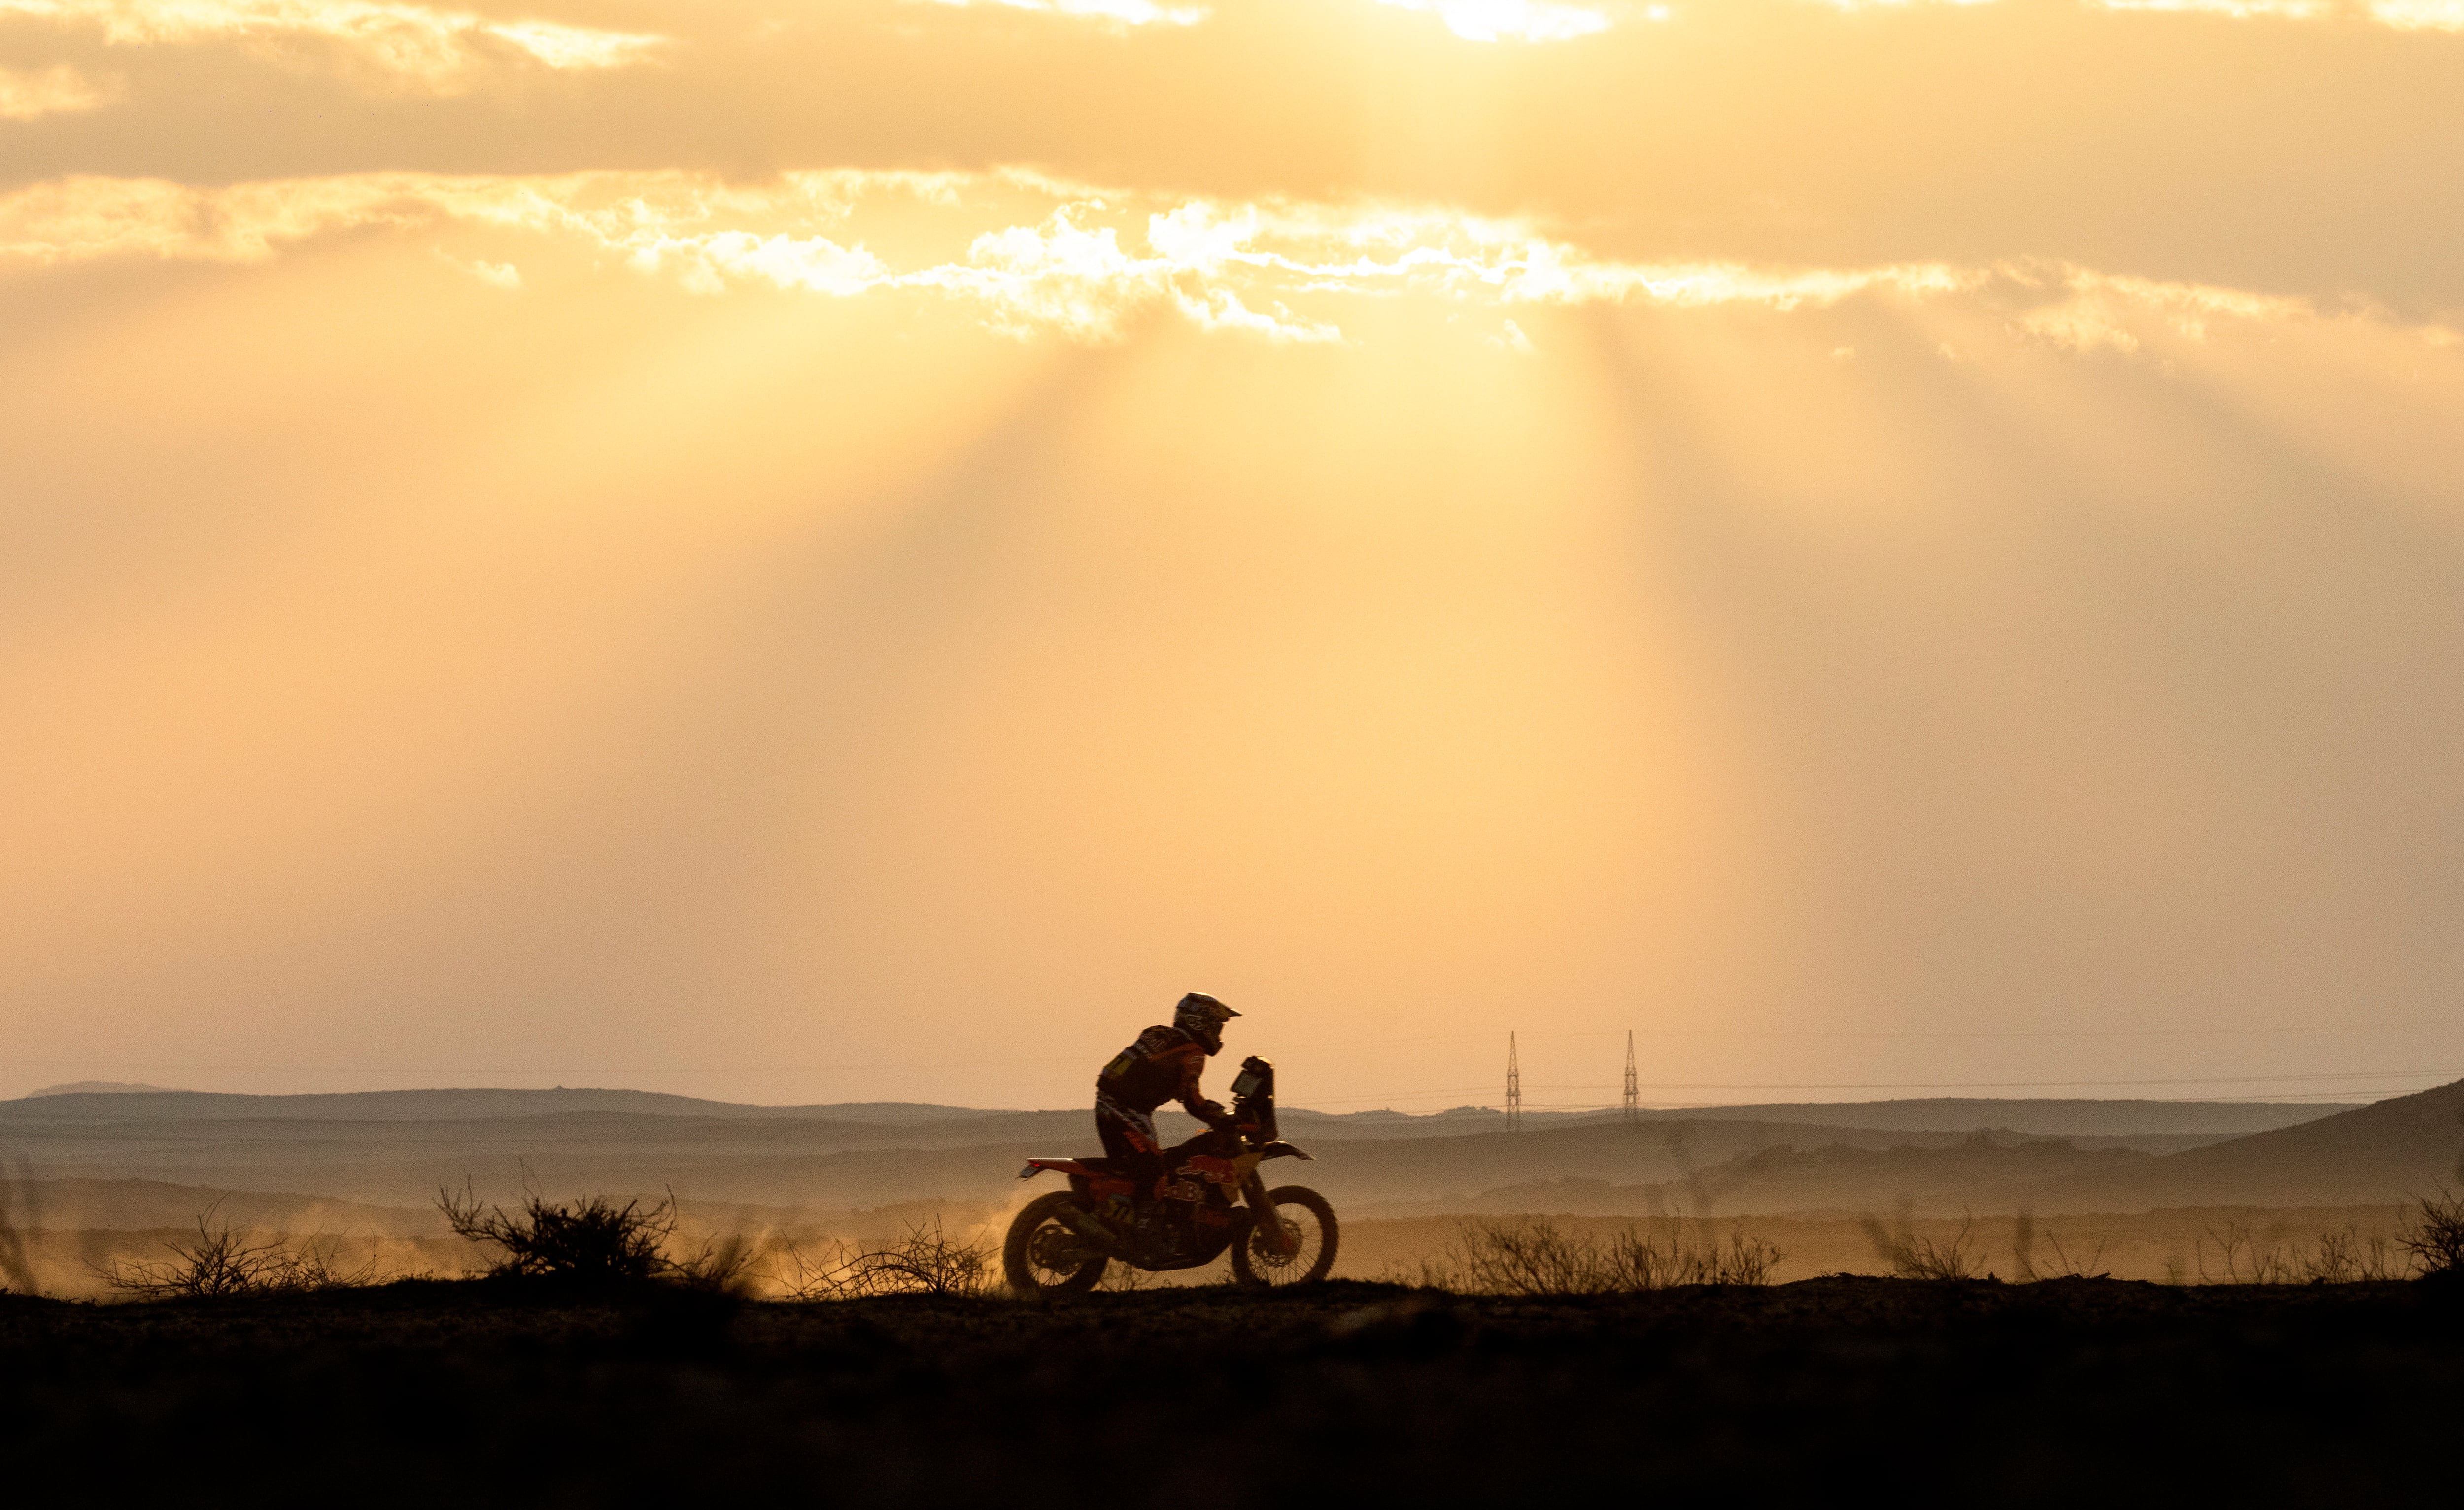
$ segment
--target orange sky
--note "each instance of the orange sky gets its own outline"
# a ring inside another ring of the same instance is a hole
[[[382,0],[0,0],[0,1095],[89,1077],[260,1091],[423,1084],[626,1084],[773,1103],[882,1098],[1067,1106],[1123,1038],[1194,986],[1247,1012],[1232,1042],[1279,1059],[1291,1101],[1339,1109],[1492,1102],[1510,1028],[1538,1105],[1611,1101],[1627,1029],[1656,1102],[1945,1094],[2366,1096],[2454,1078],[2464,946],[2464,11],[2455,4],[1560,4],[1530,0],[862,0],[430,7]]]

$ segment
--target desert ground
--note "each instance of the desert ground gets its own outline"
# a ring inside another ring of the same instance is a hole
[[[0,1434],[15,1466],[79,1463],[92,1491],[209,1504],[334,1499],[377,1503],[634,1504],[825,1498],[840,1502],[1221,1505],[1352,1497],[1376,1503],[1529,1503],[1541,1495],[1618,1493],[1728,1502],[1848,1494],[2060,1505],[2112,1497],[2123,1474],[2131,1498],[2442,1500],[2453,1478],[2444,1445],[2464,1399],[2464,1302],[2451,1285],[2180,1286],[2079,1280],[2016,1284],[1844,1278],[1607,1298],[1478,1299],[1349,1281],[1261,1296],[1211,1288],[1095,1296],[1059,1307],[919,1298],[782,1305],[673,1290],[588,1299],[518,1285],[419,1283],[273,1299],[103,1306],[0,1297]]]
[[[1639,1118],[1564,1118],[1509,1133],[1485,1119],[1290,1119],[1315,1158],[1286,1167],[1335,1195],[1346,1221],[1333,1278],[1287,1290],[1241,1290],[1217,1266],[1039,1304],[1006,1296],[990,1250],[1032,1187],[1015,1179],[1019,1149],[1078,1150],[1071,1114],[569,1105],[448,1095],[270,1105],[99,1096],[0,1104],[15,1152],[0,1242],[0,1450],[44,1476],[76,1464],[115,1492],[216,1504],[324,1495],[388,1503],[627,1504],[817,1493],[917,1502],[1228,1505],[1278,1495],[1466,1504],[1604,1491],[1731,1499],[1871,1492],[2068,1505],[2129,1477],[2133,1496],[2262,1496],[2273,1502],[2440,1495],[2451,1474],[2440,1449],[2464,1400],[2464,1283],[2421,1244],[2424,1218],[2453,1186],[2457,1086],[2348,1108],[2044,1103],[1845,1108],[1761,1107]],[[608,1195],[666,1214],[654,1277],[512,1276],[501,1252],[454,1235],[434,1196],[440,1188],[486,1200]],[[1641,1278],[1600,1261],[1639,1242],[1663,1255],[1743,1254],[1750,1262]],[[838,1267],[931,1239],[930,1274]],[[240,1279],[206,1295],[198,1255],[219,1240]]]
[[[2009,1101],[1723,1107],[1535,1118],[1520,1132],[1477,1108],[1439,1116],[1286,1114],[1286,1132],[1315,1156],[1285,1167],[1333,1200],[1346,1224],[1336,1278],[1414,1281],[1444,1262],[1469,1224],[1542,1217],[1570,1233],[1652,1232],[1690,1244],[1747,1237],[1772,1248],[1775,1280],[1892,1272],[1894,1246],[1915,1239],[1960,1254],[1966,1270],[2005,1280],[2068,1273],[2180,1283],[2303,1273],[2325,1249],[2387,1262],[2414,1200],[2455,1184],[2464,1084],[2363,1105]],[[1090,1151],[1087,1114],[895,1105],[754,1107],[620,1091],[415,1091],[296,1097],[79,1093],[0,1102],[0,1149],[14,1176],[0,1184],[27,1267],[19,1287],[71,1299],[105,1299],[113,1267],[149,1261],[205,1218],[259,1243],[319,1243],[374,1275],[452,1277],[486,1267],[487,1255],[451,1236],[435,1204],[445,1188],[508,1202],[526,1193],[674,1200],[680,1243],[739,1242],[759,1256],[750,1282],[782,1290],[796,1251],[893,1240],[919,1226],[989,1244],[1038,1185],[1016,1178],[1026,1155]]]

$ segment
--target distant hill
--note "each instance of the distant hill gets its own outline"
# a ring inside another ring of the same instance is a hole
[[[1031,1112],[893,1102],[773,1105],[737,1104],[656,1092],[610,1088],[451,1088],[274,1095],[173,1090],[135,1084],[88,1082],[51,1087],[0,1105],[0,1123],[241,1121],[457,1122],[588,1115],[836,1123],[915,1130],[928,1144],[947,1141],[935,1128],[982,1141],[981,1129],[954,1127],[993,1119],[1051,1118],[1056,1137],[1086,1111]],[[2228,1138],[2295,1125],[2353,1108],[2350,1105],[1947,1099],[1644,1109],[1639,1118],[1649,1122],[1737,1121],[1952,1133],[1997,1127],[2040,1136]],[[1505,1129],[1505,1116],[1493,1108],[1466,1106],[1425,1115],[1381,1110],[1331,1114],[1287,1105],[1283,1117],[1315,1136],[1375,1139],[1463,1136]],[[1615,1111],[1529,1113],[1526,1125],[1534,1130],[1620,1122]]]
[[[284,1120],[414,1122],[558,1116],[589,1111],[643,1116],[816,1120],[894,1124],[999,1115],[966,1108],[904,1103],[866,1103],[790,1106],[748,1105],[640,1090],[558,1087],[547,1089],[464,1088],[274,1095],[168,1090],[139,1086],[99,1087],[90,1082],[0,1103],[0,1122],[80,1120]]]
[[[2464,1134],[2453,1120],[2464,1086],[2357,1108],[2142,1102],[1941,1100],[1650,1112],[1630,1125],[1615,1113],[1557,1114],[1510,1133],[1495,1111],[1326,1114],[1287,1107],[1284,1132],[1318,1156],[1306,1178],[1341,1202],[1484,1211],[1586,1181],[1579,1202],[1734,1213],[1843,1208],[1887,1210],[1903,1199],[1946,1209],[2123,1212],[2171,1206],[2392,1202],[2451,1176]],[[0,1156],[52,1180],[147,1180],[237,1191],[292,1192],[382,1206],[426,1208],[439,1185],[471,1181],[495,1199],[532,1186],[551,1193],[662,1192],[692,1200],[842,1210],[925,1199],[1006,1200],[1024,1155],[1091,1152],[1095,1142],[1087,1111],[1005,1112],[897,1102],[759,1107],[636,1090],[466,1088],[277,1096],[177,1091],[76,1092],[0,1103]],[[1158,1129],[1177,1141],[1196,1126],[1168,1111]]]
[[[2140,1210],[2177,1205],[2275,1204],[2344,1204],[2400,1201],[2445,1187],[2464,1186],[2464,1081],[2299,1124],[2177,1153],[2129,1171],[2060,1181],[2047,1188],[2046,1196],[2067,1210]]]
[[[2071,1141],[1979,1133],[1950,1145],[1861,1146],[1841,1142],[1809,1148],[1779,1144],[1736,1155],[1682,1179],[1631,1185],[1571,1176],[1485,1191],[1473,1199],[1447,1203],[1448,1211],[1492,1215],[1517,1213],[1619,1215],[1843,1213],[1936,1216],[2035,1210],[2034,1190],[2052,1178],[2136,1170],[2156,1161],[2148,1152],[2115,1147],[2082,1149]]]
[[[1824,1126],[1935,1131],[1961,1131],[1991,1127],[2052,1137],[2172,1135],[2235,1137],[2275,1129],[2359,1108],[2360,1104],[2228,1103],[2031,1099],[1940,1098],[1858,1103],[1771,1105],[1673,1109],[1650,1113],[1653,1117],[1688,1121],[1729,1119],[1768,1122],[1806,1122]]]
[[[444,1236],[449,1231],[432,1204],[423,1209],[383,1206],[284,1192],[242,1191],[139,1179],[0,1180],[0,1204],[15,1227],[73,1230],[189,1229],[202,1218],[238,1230],[260,1228],[299,1233]]]

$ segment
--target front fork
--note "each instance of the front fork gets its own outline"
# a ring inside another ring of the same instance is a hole
[[[1274,1211],[1261,1177],[1253,1171],[1244,1187],[1244,1195],[1253,1214],[1253,1231],[1261,1235],[1265,1250],[1279,1257],[1288,1257],[1297,1245]]]

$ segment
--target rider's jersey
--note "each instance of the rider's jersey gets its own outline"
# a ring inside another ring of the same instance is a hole
[[[1207,1055],[1203,1046],[1182,1029],[1168,1025],[1154,1025],[1143,1031],[1136,1040],[1107,1064],[1097,1080],[1098,1102],[1109,1101],[1141,1114],[1151,1113],[1166,1101],[1178,1101],[1191,1115],[1201,1119],[1221,1114],[1221,1108],[1204,1097],[1199,1083]]]

